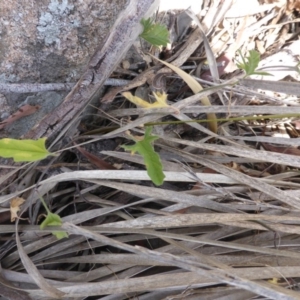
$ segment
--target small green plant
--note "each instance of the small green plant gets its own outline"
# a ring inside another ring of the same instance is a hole
[[[153,147],[152,142],[159,138],[158,136],[151,135],[152,127],[147,127],[145,131],[145,135],[142,137],[134,136],[130,135],[130,138],[136,142],[134,145],[121,145],[125,150],[129,150],[133,155],[136,151],[143,157],[147,172],[150,178],[154,184],[158,186],[163,184],[165,176],[163,172],[162,164],[159,155],[155,151]]]
[[[6,138],[0,140],[0,156],[6,158],[13,158],[15,162],[31,162],[43,159],[53,154],[48,151],[45,146],[46,138],[42,138],[37,140],[21,140]]]
[[[139,36],[148,42],[152,45],[158,47],[162,46],[166,46],[169,41],[169,33],[166,27],[167,26],[162,25],[158,23],[154,23],[150,18],[146,19],[142,19],[141,22],[144,28],[142,33]]]
[[[295,66],[295,71],[299,73],[297,74],[300,74],[300,62],[296,64],[298,65]]]
[[[242,69],[244,70],[246,74],[245,77],[247,77],[251,75],[257,75],[268,76],[272,76],[272,74],[266,72],[260,71],[256,71],[257,68],[260,61],[260,53],[255,50],[250,50],[249,52],[249,56],[245,57],[242,55],[241,50],[238,50],[238,52],[242,60],[242,62],[238,62],[237,64],[238,68]]]
[[[41,223],[40,228],[41,229],[43,230],[46,226],[60,226],[62,225],[62,221],[59,215],[51,213],[43,198],[41,196],[40,199],[47,213],[47,215],[44,221]],[[52,234],[56,236],[57,239],[61,239],[65,237],[67,238],[68,236],[67,232],[61,231],[53,231]]]
[[[53,154],[48,151],[45,146],[46,138],[42,138],[37,140],[21,140],[6,138],[0,140],[0,156],[7,158],[13,158],[15,162],[31,162],[43,159]],[[47,226],[61,226],[62,222],[60,216],[56,214],[51,213],[42,197],[40,199],[47,212],[47,215],[44,221],[41,223],[40,228],[43,229]],[[55,231],[51,233],[59,239],[66,237],[68,237],[68,233],[61,231]]]

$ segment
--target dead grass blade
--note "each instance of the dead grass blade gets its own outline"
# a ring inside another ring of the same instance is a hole
[[[3,270],[1,266],[0,267],[0,286],[1,296],[5,297],[5,299],[12,300],[30,300],[29,294],[25,292],[21,289],[17,288],[14,286],[13,286],[11,282],[4,278],[3,274]]]
[[[16,241],[20,258],[29,276],[31,276],[36,284],[48,295],[56,299],[59,299],[65,295],[65,293],[57,289],[49,284],[40,273],[36,267],[32,262],[24,250],[24,249],[21,243],[18,232],[18,221],[17,219],[16,226]]]
[[[45,184],[56,183],[73,180],[84,180],[89,181],[95,179],[105,179],[128,180],[145,180],[150,181],[149,177],[146,171],[124,170],[93,170],[91,171],[78,171],[70,172],[70,171],[57,175],[51,177],[40,182],[41,187]],[[237,182],[236,180],[233,180],[226,176],[218,174],[210,174],[198,173],[199,176],[203,182],[211,182],[233,184]],[[166,171],[165,174],[166,176],[165,181],[170,181],[195,182],[196,180],[191,177],[189,173],[185,172],[178,172]]]
[[[166,62],[159,59],[154,56],[150,55],[153,58],[157,60],[171,69],[181,77],[187,84],[195,94],[196,94],[203,90],[202,86],[191,76],[176,66]],[[216,133],[217,131],[217,125],[216,118],[215,114],[207,114],[208,119],[210,120],[209,127],[212,132]],[[209,106],[211,105],[210,101],[207,96],[205,96],[201,98],[202,105]]]
[[[198,18],[197,17],[191,10],[187,10],[186,12],[190,17],[197,25],[199,27],[200,31],[203,41],[207,58],[208,63],[212,78],[214,82],[218,82],[219,80],[219,74],[216,61],[215,56],[211,48],[208,40],[200,23]]]
[[[75,283],[71,286],[61,287],[62,290],[70,294],[70,297],[80,297],[95,296],[121,293],[121,294],[133,292],[143,292],[146,290],[156,290],[161,289],[165,290],[186,287],[190,289],[200,287],[204,287],[216,283],[206,276],[200,276],[192,272],[178,272],[172,274],[152,275],[140,278],[131,278],[92,283]],[[299,267],[266,267],[260,268],[260,272],[255,268],[236,269],[231,273],[237,276],[245,276],[249,280],[260,280],[271,278],[276,278],[276,276],[282,275],[288,278],[291,277],[297,277],[299,273]],[[45,295],[39,290],[28,290],[29,294],[35,297],[42,297]],[[214,273],[214,271],[206,271],[209,272]],[[298,298],[292,298],[293,300]]]
[[[166,263],[162,263],[147,257],[142,256],[139,254],[118,254],[116,253],[112,254],[102,253],[104,254],[87,255],[83,255],[79,257],[74,257],[57,259],[53,259],[47,260],[47,263],[78,263],[101,264],[113,264],[120,265],[125,262],[132,265],[155,266],[170,266]],[[287,267],[290,266],[295,266],[300,267],[300,261],[294,258],[284,257],[277,257],[277,262],[274,261],[273,257],[265,255],[256,255],[242,254],[240,253],[235,255],[212,255],[211,258],[223,265],[232,265],[241,267],[248,268],[254,265],[258,267],[262,267],[266,265],[275,267],[279,264]],[[188,254],[191,248],[183,248],[176,243],[176,248],[183,250]],[[194,254],[199,254],[198,250],[197,252],[191,255],[183,254],[187,259],[194,260]],[[58,278],[65,279],[60,274],[56,277]],[[79,272],[69,272],[74,275],[74,274]],[[165,237],[164,240],[168,240]],[[181,246],[184,243],[180,243]],[[59,271],[56,272],[59,274]],[[86,274],[82,272],[82,274]]]
[[[222,174],[232,178],[238,181],[247,186],[251,187],[264,193],[292,207],[299,210],[299,202],[297,198],[292,196],[287,193],[264,182],[259,179],[249,176],[212,161],[204,158],[199,158],[198,156],[187,153],[183,152],[185,151],[180,151],[183,157],[186,157],[194,160],[194,161],[214,170]]]
[[[299,217],[287,216],[269,215],[271,216],[260,214],[261,215],[241,214],[232,214],[228,213],[224,214],[219,213],[217,214],[212,213],[208,214],[203,213],[201,214],[195,214],[192,213],[188,214],[174,214],[177,215],[166,216],[146,217],[132,220],[122,221],[101,225],[101,227],[120,228],[169,228],[189,226],[197,226],[207,224],[229,224],[232,222],[237,222],[235,223],[246,221],[251,221],[244,224],[249,224],[251,229],[253,229],[251,225],[253,221],[257,222],[259,221],[263,223],[274,225],[276,226],[286,222],[295,224],[295,225],[299,223]],[[300,234],[300,229],[297,228],[295,233]],[[259,229],[267,229],[264,227],[259,225]],[[279,227],[276,229],[280,231]]]
[[[216,105],[207,107],[205,106],[198,106],[188,105],[181,108],[181,113],[195,113],[197,114],[209,112],[216,113],[224,113],[234,115],[234,114],[245,115],[251,115],[274,114],[278,115],[278,111],[280,108],[280,114],[282,115],[291,114],[295,114],[295,107],[275,106],[261,106],[233,105],[229,107],[227,106],[220,106]],[[132,108],[128,109],[118,109],[111,112],[111,115],[121,117],[123,116],[134,115],[145,113],[145,109],[141,108]],[[166,110],[162,108],[162,113],[168,113],[169,108]],[[160,111],[157,109],[153,109],[153,113]]]
[[[271,91],[275,92],[284,93],[290,95],[299,95],[300,93],[300,87],[298,82],[275,81],[265,80],[246,79],[242,79],[238,81],[243,85],[253,89],[271,90]]]
[[[151,257],[160,261],[167,261],[182,268],[198,274],[201,276],[206,276],[212,279],[216,279],[221,282],[225,283],[256,293],[256,294],[275,299],[277,298],[288,300],[294,300],[294,297],[298,297],[298,293],[293,291],[291,293],[287,293],[285,288],[278,288],[274,289],[274,287],[268,284],[264,283],[258,283],[241,278],[237,276],[232,272],[228,273],[225,271],[218,270],[214,273],[210,273],[205,270],[199,268],[197,263],[189,260],[168,254],[162,254],[137,246],[135,247],[148,257]]]
[[[69,223],[63,223],[62,228],[70,233],[84,235],[85,237],[100,241],[121,249],[135,253],[145,255],[146,257],[150,257],[161,262],[167,262],[175,266],[194,272],[199,275],[207,277],[213,280],[215,280],[235,286],[240,287],[247,290],[251,290],[260,295],[263,295],[269,297],[283,297],[282,299],[290,300],[294,299],[295,292],[290,293],[286,293],[285,289],[277,289],[275,290],[266,284],[258,284],[254,282],[243,279],[238,276],[233,275],[232,271],[229,275],[226,271],[220,270],[215,270],[215,272],[211,273],[198,267],[198,263],[196,263],[187,259],[172,255],[149,250],[145,248],[137,246],[134,247],[121,243],[102,235],[96,234],[90,231],[81,228]]]
[[[267,162],[275,163],[284,165],[288,165],[296,167],[300,167],[300,157],[295,155],[288,154],[276,153],[268,151],[260,150],[256,150],[245,147],[239,146],[226,146],[214,144],[210,144],[190,141],[179,139],[170,138],[162,137],[165,139],[172,142],[194,147],[203,149],[211,151],[220,152],[241,157],[244,157]]]
[[[256,283],[252,281],[249,281],[244,278],[240,278],[236,276],[231,273],[230,274],[225,271],[218,270],[216,273],[208,273],[197,266],[200,265],[192,261],[169,254],[161,254],[151,250],[136,246],[142,253],[149,257],[155,258],[160,261],[170,262],[182,268],[196,273],[200,275],[208,277],[214,279],[218,278],[222,282],[253,292],[257,294],[276,299],[278,297],[282,299],[291,300],[296,298],[293,297],[299,297],[297,292],[286,293],[286,289],[280,288],[273,289],[274,287],[265,283]]]
[[[147,238],[152,236],[162,238],[169,238],[177,240],[184,241],[198,245],[208,245],[220,247],[224,248],[224,252],[228,252],[228,249],[232,249],[236,251],[247,251],[255,253],[259,253],[277,257],[278,256],[293,258],[298,259],[300,258],[299,252],[278,249],[266,248],[259,246],[253,246],[248,244],[244,244],[236,242],[226,242],[214,240],[209,238],[210,237],[216,239],[216,235],[218,234],[222,237],[228,237],[229,236],[234,233],[235,234],[242,232],[233,227],[225,228],[223,233],[220,229],[211,234],[206,234],[207,238],[202,236],[195,237],[181,234],[160,231],[156,231],[149,229],[116,228],[101,226],[94,227],[79,227],[87,231],[92,232],[116,234],[137,234],[138,236],[133,237],[130,239],[125,239],[120,237],[115,239],[118,241],[127,242],[140,240],[142,236]],[[53,230],[61,230],[62,228],[53,226]],[[103,240],[100,245],[106,245],[105,241]],[[228,236],[225,235],[224,232],[228,233]],[[70,249],[71,253],[75,250]],[[272,236],[275,233],[271,232]],[[209,248],[206,249],[211,251]],[[218,247],[219,252],[221,252]],[[244,243],[246,242],[242,240]]]
[[[100,185],[102,185],[116,189],[126,191],[126,192],[134,195],[138,195],[142,197],[149,197],[150,194],[152,198],[155,198],[175,202],[204,207],[205,208],[225,212],[233,212],[234,210],[224,205],[217,203],[213,201],[209,200],[210,196],[200,197],[194,196],[169,190],[149,187],[141,186],[133,184],[129,184],[113,182],[97,180],[98,181],[92,181]]]

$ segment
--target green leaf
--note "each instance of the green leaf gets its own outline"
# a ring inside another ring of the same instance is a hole
[[[158,185],[162,185],[164,180],[165,176],[163,172],[162,164],[159,155],[155,151],[152,145],[153,141],[160,137],[151,135],[152,127],[148,126],[146,129],[144,138],[138,137],[131,137],[136,143],[130,146],[122,145],[123,149],[130,150],[133,154],[137,152],[144,158],[144,162],[149,176],[154,184],[158,186]]]
[[[250,50],[249,52],[249,56],[247,57],[248,61],[247,69],[248,73],[249,74],[253,74],[258,66],[260,60],[260,56],[259,52],[258,52],[254,50]]]
[[[255,73],[254,71],[252,75],[256,75],[267,76],[273,76],[273,75],[267,72],[261,71],[255,71]]]
[[[248,55],[245,59],[243,56],[240,50],[238,51],[241,57],[242,61],[242,64],[241,62],[237,63],[238,68],[245,70],[246,76],[255,75],[263,75],[261,76],[267,75],[271,75],[270,73],[264,72],[256,71],[257,68],[260,60],[260,53],[255,50],[250,50],[249,53],[249,57]]]
[[[60,226],[62,225],[62,221],[59,215],[51,213],[46,203],[42,197],[40,195],[39,197],[47,213],[47,215],[44,221],[41,223],[40,228],[43,229],[47,226]],[[56,236],[57,239],[61,239],[65,237],[68,238],[68,236],[67,232],[61,231],[53,231],[52,234]]]
[[[169,33],[166,27],[166,26],[156,23],[155,25],[152,20],[150,18],[146,20],[142,18],[141,23],[143,25],[144,29],[142,33],[141,32],[140,37],[144,39],[151,44],[158,47],[161,46],[166,46],[169,41]]]
[[[21,140],[6,138],[0,140],[0,156],[7,158],[13,158],[15,162],[30,162],[40,160],[45,158],[52,153],[48,152],[45,146],[46,138],[42,138],[37,140]]]
[[[45,219],[41,224],[39,229],[43,229],[47,226],[60,226],[62,225],[62,221],[59,215],[51,213],[52,212],[47,211],[47,215]],[[62,231],[54,231],[51,233],[57,237],[57,239],[61,239],[65,237],[68,237],[68,235],[66,232]]]

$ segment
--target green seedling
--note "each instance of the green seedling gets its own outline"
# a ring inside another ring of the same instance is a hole
[[[42,138],[37,140],[21,140],[6,138],[0,140],[0,156],[7,158],[13,158],[15,162],[31,162],[43,159],[53,154],[48,151],[45,146],[46,138]]]
[[[295,66],[295,71],[299,74],[300,74],[300,62],[296,64],[298,65]]]
[[[151,135],[152,127],[147,127],[145,131],[145,135],[143,137],[139,137],[130,135],[130,138],[136,142],[134,145],[121,145],[125,150],[129,150],[133,155],[136,151],[143,157],[147,172],[150,178],[154,184],[158,186],[163,184],[165,176],[163,172],[162,164],[159,155],[155,151],[153,147],[152,142],[159,138],[158,136]]]
[[[242,62],[238,62],[237,64],[238,68],[239,68],[245,71],[246,75],[244,76],[247,77],[251,75],[272,76],[272,74],[265,72],[256,70],[260,61],[260,53],[255,50],[250,50],[249,52],[249,56],[245,57],[242,55],[241,50],[238,50],[238,52],[242,60]]]
[[[169,42],[169,33],[166,27],[167,26],[162,25],[158,23],[153,23],[153,21],[150,18],[146,19],[142,19],[141,22],[144,28],[143,31],[139,36],[148,42],[152,45],[158,47],[162,46],[166,46]]]
[[[40,199],[47,213],[47,215],[44,221],[41,223],[40,228],[41,229],[43,230],[45,227],[50,226],[60,226],[62,225],[62,221],[59,215],[51,213],[44,200],[41,196]],[[68,238],[68,236],[67,232],[61,231],[53,231],[52,233],[57,239],[61,239],[65,237]]]

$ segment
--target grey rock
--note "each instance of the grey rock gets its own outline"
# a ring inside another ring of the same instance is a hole
[[[59,93],[52,91],[47,91],[49,92],[38,93],[32,96],[28,96],[25,101],[20,105],[26,104],[35,105],[39,105],[40,109],[32,115],[26,116],[14,122],[7,127],[6,131],[8,135],[12,138],[18,138],[24,134],[28,131],[41,119],[47,114],[51,112],[54,108],[60,104],[66,93]]]
[[[117,17],[119,12],[124,8],[127,0],[87,0],[83,1],[69,0],[45,0],[37,1],[7,0],[1,2],[0,11],[0,82],[15,83],[55,83],[76,82],[96,48],[102,41]],[[15,112],[20,104],[24,102],[28,96],[32,96],[34,94],[22,94],[8,93],[3,95],[6,99],[6,108],[9,113]],[[63,99],[64,94],[51,92],[36,95],[40,98],[42,107],[38,113],[41,117],[42,113],[49,110],[43,107],[52,101],[56,104]],[[23,118],[27,120],[36,119],[34,115]],[[17,128],[10,132],[15,136]],[[6,112],[1,110],[2,114]]]

